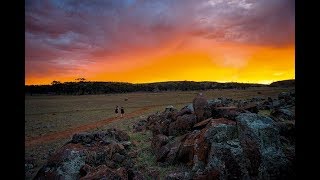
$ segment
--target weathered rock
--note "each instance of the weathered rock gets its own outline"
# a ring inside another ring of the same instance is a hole
[[[119,168],[115,170],[113,170],[104,165],[100,165],[102,166],[99,166],[92,171],[91,171],[85,176],[79,179],[82,180],[100,179],[112,179],[127,180],[128,178],[128,174],[125,168]]]
[[[112,143],[108,145],[107,144],[106,149],[109,155],[109,157],[113,157],[111,156],[116,153],[123,154],[124,156],[125,152],[125,149],[123,145],[119,143]]]
[[[116,167],[114,160],[117,164],[126,168],[130,168],[127,164],[132,164],[130,157],[128,157],[124,145],[128,143],[128,137],[126,133],[115,129],[110,129],[105,131],[96,133],[82,133],[74,135],[71,141],[70,141],[50,155],[47,162],[38,172],[35,179],[78,179],[82,177],[83,179],[100,178],[104,177],[111,178],[120,178],[127,179],[126,172],[120,169],[115,170],[111,169]],[[111,141],[108,143],[101,143],[102,141],[107,139]],[[97,169],[92,167],[101,167]],[[90,141],[90,146],[87,145]]]
[[[57,153],[50,157],[46,165],[43,166],[38,172],[35,178],[33,179],[62,179],[60,178],[69,179],[76,179],[80,176],[79,173],[81,168],[85,163],[85,156],[84,152],[71,144],[68,144],[61,149],[57,151]]]
[[[258,106],[255,104],[249,104],[251,105],[247,105],[242,108],[243,109],[252,113],[258,113],[259,109],[258,111]]]
[[[211,144],[211,146],[208,161],[207,168],[209,172],[220,179],[245,179],[247,178],[243,178],[245,174],[243,174],[244,165],[243,165],[245,162],[242,157],[243,157],[242,152],[240,145],[240,143],[236,140],[230,140],[225,142],[215,143]]]
[[[157,150],[159,150],[162,146],[166,145],[169,141],[169,138],[166,136],[162,134],[158,134],[158,135],[153,136],[151,144],[152,149]]]
[[[234,139],[237,135],[237,129],[234,121],[229,121],[231,120],[220,118],[222,119],[210,119],[206,125],[207,126],[200,131],[196,130],[182,136],[177,137],[172,141],[161,147],[160,150],[156,153],[157,161],[164,162],[172,163],[179,162],[187,163],[191,165],[196,168],[203,168],[207,161],[207,156],[209,151],[210,143],[214,142],[218,142],[222,141],[227,138]],[[158,138],[163,136],[158,136],[155,140],[161,138]]]
[[[169,164],[172,164],[176,162],[177,156],[179,150],[181,145],[181,141],[185,138],[186,135],[182,135],[182,136],[177,137],[173,140],[168,143],[160,148],[159,151],[156,151],[156,160],[159,162],[165,162]]]
[[[199,174],[196,174],[193,178],[193,180],[216,180],[220,179],[220,174],[219,176],[220,172],[218,170],[212,169],[207,172],[203,172]]]
[[[229,98],[221,97],[217,99],[221,100],[221,103],[222,107],[227,106],[229,106],[233,101],[233,99]]]
[[[206,140],[212,144],[213,143],[218,143],[223,142],[237,138],[238,134],[235,122],[224,118],[220,118],[218,119],[214,119],[208,123],[206,128],[207,128],[205,136]]]
[[[189,109],[192,113],[194,113],[194,109],[193,104],[188,104],[188,105],[183,108],[185,108]]]
[[[138,155],[138,151],[132,151],[128,153],[128,156],[132,158],[136,158]]]
[[[238,108],[234,106],[230,106],[232,107],[222,107],[214,108],[212,111],[212,117],[215,118],[224,118],[232,120],[234,120],[236,119],[234,118],[242,113],[247,112],[249,112],[243,109]]]
[[[118,153],[116,153],[113,155],[113,159],[112,157],[113,161],[115,161],[116,163],[120,163],[124,161],[125,157],[125,156]]]
[[[165,110],[162,114],[162,117],[163,115],[165,119],[171,119],[175,117],[178,112],[179,111],[172,106],[168,106],[168,108],[167,106]]]
[[[89,133],[84,133],[74,134],[71,141],[70,142],[75,144],[80,143],[84,145],[93,143],[97,143],[102,141],[103,143],[108,144],[111,142],[109,141],[128,141],[129,139],[129,138],[128,134],[120,130],[114,129],[107,129],[107,130],[103,132]]]
[[[90,165],[86,164],[84,165],[80,168],[80,172],[79,173],[80,177],[81,177],[85,176],[93,170],[93,166],[92,168]]]
[[[186,172],[173,172],[169,174],[165,177],[165,180],[190,180],[192,179],[190,173]]]
[[[123,141],[119,143],[123,146],[124,146],[125,149],[127,149],[133,144],[129,141]]]
[[[186,114],[182,116],[179,116],[177,119],[177,120],[171,123],[170,123],[168,131],[168,135],[173,136],[181,135],[186,133],[189,129],[190,131],[194,125],[197,121],[196,116],[193,114]]]
[[[114,133],[115,138],[119,141],[128,141],[130,137],[129,136],[128,134],[123,131],[115,129],[107,129],[107,131],[108,133],[113,135]]]
[[[205,120],[204,120],[200,122],[199,122],[193,126],[194,131],[195,130],[198,129],[198,130],[203,128],[214,118],[209,118]]]
[[[160,179],[160,174],[159,170],[155,169],[153,169],[149,168],[146,174],[147,177],[152,179],[156,180]]]
[[[291,99],[290,92],[281,92],[282,93],[279,93],[278,97],[279,101],[281,99],[287,100],[286,101]]]
[[[74,143],[80,143],[87,144],[91,142],[94,138],[95,137],[91,134],[87,133],[81,133],[73,135],[71,142]]]
[[[155,114],[148,117],[148,121],[146,127],[147,130],[151,130],[152,131],[154,135],[161,134],[168,135],[169,130],[169,126],[171,122],[171,120],[166,118],[164,114],[163,113],[159,115]]]
[[[193,99],[193,103],[194,111],[198,121],[199,122],[208,118],[211,117],[211,109],[206,99],[203,95],[198,95],[197,97]]]
[[[280,136],[283,136],[281,137],[285,138],[286,143],[291,144],[289,145],[293,145],[295,144],[296,134],[295,125],[294,121],[287,121],[283,122],[278,122],[274,124],[278,127]]]
[[[192,114],[193,112],[193,107],[192,110],[187,106],[184,107],[172,117],[173,121],[177,120],[177,117],[182,116],[186,114]]]
[[[222,107],[223,106],[222,101],[221,99],[213,99],[211,100],[207,100],[208,104],[210,107],[211,108]]]
[[[295,120],[295,116],[294,112],[289,109],[278,108],[273,110],[272,110],[270,114],[275,120],[280,121],[290,120],[293,121]]]
[[[145,178],[141,172],[136,170],[128,170],[128,179],[137,180],[144,180]]]
[[[145,119],[143,119],[137,122],[137,123],[133,125],[133,131],[136,132],[140,132],[146,129],[147,120]]]
[[[282,167],[286,167],[288,161],[283,152],[281,147],[279,131],[273,123],[272,119],[268,117],[251,113],[245,113],[240,115],[236,118],[237,122],[240,142],[242,148],[245,156],[250,162],[248,167],[247,167],[250,177],[266,178],[271,179],[278,177],[281,177],[282,172],[287,171]]]

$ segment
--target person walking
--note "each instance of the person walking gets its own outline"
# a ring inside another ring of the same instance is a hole
[[[124,113],[124,109],[125,108],[121,107],[121,117],[123,117]]]
[[[118,105],[117,107],[116,105],[115,111],[116,117],[118,117],[119,109]]]

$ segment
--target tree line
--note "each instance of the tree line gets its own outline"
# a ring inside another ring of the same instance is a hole
[[[244,89],[248,87],[266,86],[261,84],[237,83],[233,82],[229,83],[207,82],[180,81],[163,82],[151,83],[143,83],[137,84],[121,82],[103,82],[87,81],[81,80],[77,82],[66,82],[62,83],[58,81],[54,81],[49,85],[25,85],[25,93],[30,95],[41,94],[64,95],[76,95],[99,94],[119,93],[138,92],[151,92],[174,91],[189,91],[198,90],[221,89]]]

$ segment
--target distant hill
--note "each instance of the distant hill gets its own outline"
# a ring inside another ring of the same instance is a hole
[[[60,83],[59,81],[55,81],[50,85],[25,85],[25,93],[33,95],[34,94],[42,94],[65,95],[74,95],[97,94],[119,93],[136,92],[151,92],[174,91],[187,91],[198,90],[221,89],[244,89],[250,87],[258,87],[267,86],[269,85],[258,84],[242,83],[230,82],[226,83],[210,82],[178,81],[159,82],[153,83],[142,83],[138,84],[119,82],[102,82],[88,81],[72,82],[68,82]],[[276,81],[272,86],[279,86]]]
[[[270,84],[269,86],[274,87],[294,87],[295,85],[295,79],[290,79],[292,80],[287,80],[277,81]]]

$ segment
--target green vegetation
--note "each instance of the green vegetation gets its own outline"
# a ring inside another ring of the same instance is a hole
[[[30,95],[39,94],[44,94],[67,95],[75,95],[98,94],[117,93],[140,92],[149,92],[172,91],[191,91],[198,90],[221,89],[244,89],[250,87],[257,87],[266,86],[260,84],[238,83],[233,82],[229,83],[207,82],[180,81],[163,82],[153,83],[134,84],[130,83],[116,82],[101,82],[85,81],[85,79],[77,79],[78,82],[66,82],[62,83],[59,81],[54,81],[49,85],[29,85],[25,86],[25,93]]]

